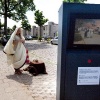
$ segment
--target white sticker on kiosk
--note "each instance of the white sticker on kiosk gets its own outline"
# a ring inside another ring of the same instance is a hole
[[[100,71],[100,67],[78,67],[78,72],[77,81],[77,85],[99,85],[99,81]]]

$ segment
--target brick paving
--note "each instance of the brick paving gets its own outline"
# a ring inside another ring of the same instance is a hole
[[[27,49],[28,47],[29,52],[30,60],[36,59],[44,61],[46,66],[46,69],[48,73],[48,75],[46,74],[41,74],[37,76],[33,76],[31,75],[27,72],[23,72],[23,74],[21,75],[14,75],[14,71],[12,66],[9,66],[8,68],[6,61],[6,56],[2,51],[2,47],[0,50],[1,65],[0,68],[0,85],[1,83],[0,90],[0,98],[2,98],[2,100],[56,100],[56,78],[57,60],[57,45],[54,45],[48,44],[45,42],[41,42],[41,43],[37,41],[32,40],[34,41],[26,41],[25,45]],[[29,65],[25,65],[23,68],[28,66]]]
[[[28,92],[26,87],[22,82],[24,81],[20,80],[20,76],[16,75],[14,75],[14,69],[10,66],[7,65],[6,60],[6,56],[2,51],[2,49],[0,49],[0,61],[1,59],[0,64],[0,99],[3,100],[34,100],[34,98],[32,97],[30,92]],[[24,76],[23,74],[22,76]]]

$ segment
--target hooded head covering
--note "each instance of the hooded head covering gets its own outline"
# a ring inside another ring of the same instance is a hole
[[[14,54],[15,52],[14,48],[13,43],[14,38],[17,32],[20,27],[19,27],[17,28],[16,28],[14,32],[12,34],[10,38],[5,46],[3,51],[7,54]],[[25,39],[23,35],[22,28],[21,30],[21,38],[24,39]]]

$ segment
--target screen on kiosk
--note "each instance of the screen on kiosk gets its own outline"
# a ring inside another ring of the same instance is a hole
[[[76,19],[75,22],[74,39],[73,43],[74,42],[73,44],[79,44],[88,45],[89,43],[89,45],[93,44],[96,45],[94,44],[99,45],[100,45],[100,19]]]

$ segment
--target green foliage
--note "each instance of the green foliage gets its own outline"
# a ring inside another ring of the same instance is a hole
[[[22,20],[21,24],[23,29],[30,31],[31,30],[31,26],[28,21],[27,19],[23,20]]]
[[[35,6],[33,2],[33,0],[0,0],[0,14],[1,16],[6,14],[4,13],[5,9],[6,9],[4,5],[5,5],[5,2],[3,1],[6,1],[7,11],[7,17],[13,20],[18,21],[24,18],[26,18],[26,15],[25,15],[28,10],[32,10],[31,11],[35,10]]]
[[[15,25],[12,27],[12,31],[14,31],[15,30],[17,26]]]
[[[4,34],[7,35],[7,17],[15,21],[17,21],[21,20],[28,17],[26,17],[26,12],[29,10],[33,11],[34,9],[35,11],[35,5],[33,1],[34,0],[0,0],[0,16],[4,16],[4,32],[5,30]]]
[[[35,22],[39,27],[40,25],[40,37],[37,38],[41,41],[42,39],[42,34],[41,36],[42,32],[41,34],[41,27],[49,20],[47,19],[43,16],[43,12],[38,10],[36,10],[34,14],[35,16]]]
[[[88,0],[86,0],[63,0],[63,2],[74,3],[85,3],[83,2]]]
[[[3,28],[4,27],[4,23],[1,23],[0,27]]]
[[[35,14],[35,22],[38,26],[42,26],[49,20],[47,19],[43,16],[43,12],[38,10],[36,10],[34,16]]]

